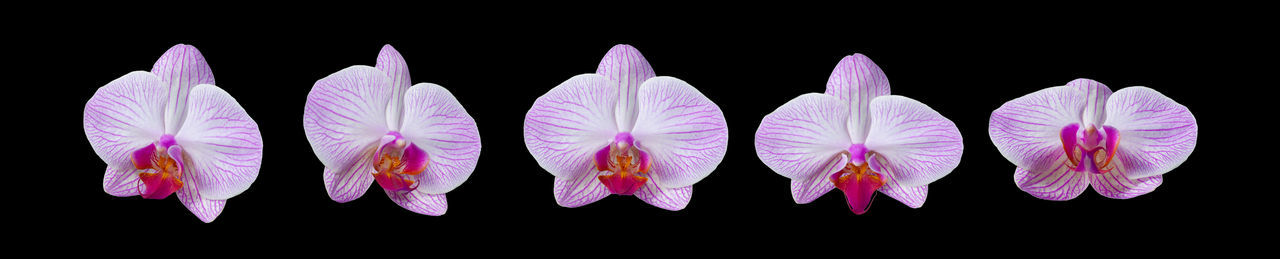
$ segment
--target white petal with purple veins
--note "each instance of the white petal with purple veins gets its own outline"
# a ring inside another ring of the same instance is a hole
[[[870,101],[878,96],[890,95],[890,87],[885,73],[873,62],[863,54],[854,54],[843,58],[836,66],[829,78],[825,93],[834,96],[847,103],[850,113],[848,122],[849,133],[854,143],[864,143],[870,122],[868,114]]]
[[[652,164],[649,173],[651,181],[664,188],[677,188],[691,185],[708,176],[723,159],[727,149],[727,128],[723,113],[718,106],[696,89],[684,81],[670,77],[655,77],[645,82],[638,93],[639,110],[634,130],[630,133],[634,136],[637,147],[649,153]]]
[[[317,81],[308,96],[303,118],[305,132],[315,154],[326,167],[338,171],[347,171],[357,160],[391,130],[387,127],[386,116],[388,102],[391,98],[392,90],[389,79],[381,70],[366,66],[352,66],[337,72]]]
[[[691,199],[692,191],[692,186],[687,186],[676,188],[664,188],[653,182],[647,182],[638,190],[633,194],[638,198],[651,205],[664,209],[674,211],[678,211],[683,209],[687,206]]]
[[[246,190],[257,178],[262,160],[262,138],[257,124],[229,94],[214,85],[198,85],[192,89],[189,98],[186,119],[175,139],[190,158],[187,162],[187,175],[194,176],[194,181],[186,183],[199,188],[200,193],[205,199],[222,200],[230,198]]]
[[[435,216],[443,215],[447,211],[448,205],[445,194],[429,194],[418,191],[414,191],[396,192],[384,189],[390,199],[397,204],[406,209],[421,214]]]
[[[375,67],[385,73],[388,78],[392,93],[387,108],[387,117],[388,127],[392,129],[400,128],[400,124],[404,106],[402,98],[411,86],[411,79],[407,64],[399,52],[388,43],[381,50],[378,56]]]
[[[918,208],[922,207],[927,198],[928,190],[928,185],[912,186],[907,186],[897,181],[892,177],[886,177],[888,178],[882,187],[878,191],[906,205],[911,208]]]
[[[645,81],[656,76],[654,70],[637,49],[629,45],[619,44],[609,50],[598,66],[596,73],[609,79],[616,89],[617,103],[614,109],[618,131],[629,131],[633,126],[638,112],[637,99],[638,90]]]
[[[1163,183],[1163,175],[1158,175],[1144,178],[1132,179],[1127,178],[1120,172],[1112,172],[1103,174],[1090,174],[1091,179],[1090,184],[1096,192],[1105,197],[1116,199],[1128,199],[1152,192]]]
[[[950,173],[959,163],[963,149],[962,137],[954,123],[923,103],[906,97],[890,95],[876,98],[871,103],[869,111],[872,119],[865,146],[877,157],[870,161],[872,169],[882,173],[886,173],[895,181],[907,187],[921,186],[932,182]]]
[[[125,169],[119,169],[109,166],[107,167],[103,182],[104,191],[113,196],[120,197],[128,197],[140,195],[143,185],[138,176],[139,171],[132,167]]]
[[[1038,173],[1019,168],[1015,168],[1014,180],[1019,189],[1035,197],[1046,200],[1064,201],[1074,199],[1084,192],[1090,184],[1090,173],[1086,171],[1078,172],[1063,164],[1058,167],[1048,171]]]
[[[1018,167],[1035,172],[1043,172],[1052,170],[1068,160],[1063,145],[1061,137],[1062,129],[1068,125],[1081,122],[1085,101],[1084,92],[1064,86],[1047,88],[1007,102],[993,112],[989,122],[989,136],[1002,155]]]
[[[1113,162],[1124,175],[1131,179],[1145,178],[1166,173],[1178,166],[1187,159],[1196,146],[1198,131],[1196,119],[1186,107],[1150,88],[1136,86],[1122,89],[1111,95],[1107,105],[1107,117],[1106,125],[1119,129],[1119,144]]]
[[[611,142],[618,133],[614,110],[617,99],[617,89],[610,86],[607,77],[595,74],[582,74],[569,79],[538,98],[525,117],[524,130],[524,139],[526,146],[540,166],[558,178],[572,179],[584,174],[597,172],[592,160],[593,153],[600,150]]]
[[[849,113],[848,105],[843,101],[830,95],[812,93],[802,95],[788,102],[764,117],[755,135],[755,149],[758,156],[770,169],[779,174],[794,180],[818,177],[824,180],[829,172],[824,169],[831,160],[839,154],[846,151],[852,145],[847,124]]]
[[[162,81],[152,74],[144,71],[135,71],[114,80],[99,88],[85,106],[83,122],[86,136],[95,152],[109,167],[122,168],[134,168],[131,155],[134,151],[152,144],[164,134],[164,118],[165,92]]]
[[[175,192],[179,200],[185,207],[202,221],[206,223],[211,222],[217,218],[225,207],[226,200],[213,200],[201,195],[199,188],[190,184],[197,181],[193,175],[189,174],[185,174],[182,179],[187,185]]]
[[[597,178],[601,171],[592,171],[594,172],[580,174],[574,178],[564,178],[556,177],[554,181],[553,195],[557,202],[560,206],[572,208],[586,205],[592,203],[610,195],[609,190]]]
[[[328,168],[324,169],[323,176],[326,190],[330,198],[336,202],[343,203],[356,199],[364,195],[375,180],[373,174],[375,171],[371,165],[372,159],[372,151],[370,151],[366,157],[359,160],[345,172],[336,172]]]
[[[459,102],[449,91],[438,85],[426,83],[416,85],[409,89],[404,97],[405,105],[403,123],[400,133],[406,138],[429,155],[426,170],[417,176],[418,185],[417,190],[429,194],[438,194],[447,192],[462,184],[475,169],[481,150],[481,142],[476,123]]]
[[[823,165],[821,170],[804,178],[799,178],[791,180],[791,193],[794,201],[798,204],[806,204],[815,200],[835,188],[835,185],[830,180],[829,176],[843,169],[849,160],[848,154],[840,153]]]
[[[196,85],[205,84],[216,84],[210,67],[203,56],[194,46],[178,44],[166,51],[156,62],[151,70],[159,79],[165,83],[167,93],[165,111],[165,134],[174,134],[180,130],[181,123],[185,120],[186,111],[189,107],[186,102],[191,91]]]
[[[1088,79],[1081,78],[1068,82],[1065,86],[1082,92],[1084,98],[1084,103],[1081,122],[1084,127],[1091,125],[1098,127],[1105,121],[1105,107],[1108,99],[1112,92],[1107,86],[1099,82]]]

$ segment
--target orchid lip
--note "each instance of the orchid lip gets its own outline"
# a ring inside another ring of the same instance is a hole
[[[415,190],[420,183],[414,179],[425,170],[429,163],[429,155],[415,144],[407,140],[396,131],[391,131],[382,137],[371,161],[375,170],[373,174],[376,182],[384,189],[394,192],[405,192]]]
[[[185,186],[181,179],[185,170],[182,158],[183,154],[181,146],[177,145],[173,135],[167,134],[154,143],[134,151],[131,158],[135,168],[142,171],[138,173],[141,183],[138,192],[144,199],[163,199]]]
[[[871,170],[868,163],[864,163],[856,166],[852,163],[848,163],[843,169],[830,175],[829,180],[839,189],[845,194],[847,203],[851,211],[858,215],[862,215],[868,211],[876,193],[886,182],[882,175]]]
[[[613,194],[626,195],[632,195],[642,187],[648,180],[647,174],[651,163],[650,157],[647,152],[641,150],[635,145],[633,137],[628,133],[624,132],[616,135],[614,142],[598,151],[593,155],[597,170],[604,172],[612,172],[609,174],[601,175],[596,178]]]
[[[1116,128],[1109,126],[1103,126],[1101,131],[1094,124],[1083,128],[1078,124],[1073,123],[1063,127],[1060,134],[1060,138],[1062,142],[1064,151],[1067,157],[1066,166],[1078,172],[1087,171],[1097,174],[1107,173],[1114,167],[1111,163],[1118,147],[1119,139],[1119,133]],[[1088,162],[1092,165],[1083,165]]]

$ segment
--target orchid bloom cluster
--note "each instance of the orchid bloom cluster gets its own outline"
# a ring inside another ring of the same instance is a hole
[[[657,77],[649,63],[636,48],[628,45],[618,45],[609,50],[594,73],[574,76],[538,98],[525,117],[524,130],[525,144],[540,166],[555,176],[553,192],[558,204],[565,207],[577,207],[592,203],[612,194],[632,195],[654,206],[672,211],[684,209],[691,199],[692,185],[709,175],[723,159],[727,144],[727,128],[720,108],[696,89],[684,81],[671,77]]]
[[[1195,118],[1186,107],[1152,89],[1140,86],[1130,87],[1113,92],[1105,85],[1089,79],[1077,79],[1062,86],[1047,88],[1007,102],[991,114],[989,128],[990,138],[1003,156],[1016,165],[1014,180],[1019,188],[1037,198],[1048,200],[1069,200],[1079,196],[1090,186],[1102,196],[1117,199],[1127,199],[1151,192],[1163,182],[1162,175],[1177,167],[1188,158],[1195,146],[1198,130]]]
[[[95,152],[108,165],[102,186],[108,194],[119,197],[140,196],[146,199],[163,199],[175,193],[182,204],[203,222],[213,222],[222,211],[227,200],[245,191],[257,178],[262,162],[262,138],[257,124],[231,95],[215,85],[211,69],[199,51],[192,46],[179,44],[166,51],[149,71],[131,72],[102,86],[86,104],[84,114],[84,127],[86,135]]]
[[[867,211],[877,190],[912,208],[921,208],[926,198],[929,184],[949,174],[959,163],[963,149],[962,138],[955,124],[925,104],[903,96],[891,95],[887,78],[881,69],[864,55],[856,54],[842,59],[830,76],[824,94],[813,93],[801,95],[783,105],[763,119],[755,135],[756,153],[765,164],[777,173],[791,179],[791,190],[794,201],[799,204],[809,203],[833,189],[842,190],[851,211],[860,215]]]
[[[360,198],[375,181],[395,203],[413,212],[428,215],[442,215],[448,209],[445,194],[462,184],[475,169],[481,149],[480,137],[474,120],[448,90],[436,84],[420,83],[412,86],[406,62],[396,49],[387,44],[382,48],[374,67],[357,65],[346,68],[317,81],[308,95],[303,120],[305,132],[315,154],[325,167],[323,174],[325,187],[331,199],[343,203]]]

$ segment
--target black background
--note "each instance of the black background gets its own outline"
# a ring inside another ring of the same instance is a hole
[[[451,238],[479,243],[572,245],[621,240],[645,245],[671,238],[694,244],[733,240],[804,242],[810,239],[855,241],[899,233],[913,238],[875,241],[889,243],[938,242],[984,243],[992,235],[1033,242],[1056,240],[1099,242],[1139,239],[1169,239],[1252,230],[1236,219],[1242,206],[1229,203],[1237,193],[1221,165],[1223,124],[1233,120],[1217,110],[1233,101],[1227,91],[1204,91],[1241,85],[1232,75],[1249,73],[1224,67],[1235,59],[1256,59],[1243,47],[1254,35],[1226,25],[1252,25],[1249,19],[1226,21],[1194,17],[1195,11],[1120,13],[997,14],[914,13],[868,17],[864,13],[813,17],[791,9],[736,16],[732,19],[690,18],[694,13],[671,13],[615,24],[598,15],[545,17],[534,15],[495,21],[472,17],[415,17],[393,20],[302,22],[286,18],[233,19],[218,25],[91,25],[62,33],[32,33],[33,54],[62,63],[36,63],[43,81],[56,82],[56,107],[45,117],[60,135],[57,179],[35,177],[28,186],[51,195],[24,201],[44,236],[144,236],[159,233],[191,233],[211,239],[316,240],[320,243],[383,238],[402,242]],[[561,208],[551,194],[553,176],[539,167],[522,142],[522,120],[535,99],[573,75],[593,72],[606,51],[616,44],[631,44],[642,52],[660,76],[673,76],[689,82],[723,109],[729,128],[728,153],[715,172],[697,184],[689,207],[673,213],[627,196],[613,196],[580,208]],[[83,106],[97,88],[131,71],[147,70],[166,49],[180,43],[198,47],[212,68],[218,85],[235,97],[259,125],[264,139],[264,159],[258,180],[245,192],[229,200],[223,213],[211,224],[202,223],[172,196],[162,201],[112,197],[100,189],[104,166],[82,134]],[[894,94],[920,100],[956,123],[965,139],[962,162],[951,174],[931,184],[925,206],[914,210],[886,196],[878,196],[867,215],[853,216],[837,190],[803,206],[792,202],[787,179],[769,170],[754,154],[754,133],[762,117],[800,94],[823,91],[830,72],[842,57],[865,53],[887,73]],[[303,103],[315,81],[350,65],[373,65],[382,44],[393,44],[407,60],[413,83],[431,82],[448,88],[476,120],[484,144],[478,167],[466,182],[448,194],[448,213],[437,217],[416,214],[396,206],[375,185],[365,196],[345,204],[329,200],[321,180],[322,164],[314,157],[302,129]],[[1195,152],[1153,192],[1130,200],[1112,200],[1089,190],[1071,202],[1042,201],[1017,189],[1011,176],[1015,167],[1000,155],[986,134],[989,113],[1008,100],[1078,78],[1092,78],[1116,90],[1130,86],[1149,86],[1188,107],[1196,115],[1201,132]],[[130,26],[153,27],[141,32]]]

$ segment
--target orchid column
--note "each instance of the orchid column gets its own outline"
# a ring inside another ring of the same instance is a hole
[[[442,215],[448,209],[445,194],[463,183],[476,167],[481,145],[475,122],[449,90],[435,84],[421,83],[411,86],[409,73],[405,60],[392,46],[385,45],[378,56],[375,67],[351,66],[317,81],[308,96],[303,119],[304,129],[315,154],[324,165],[324,185],[331,199],[341,203],[361,197],[375,181],[395,203],[408,210],[425,215]]]
[[[204,222],[213,222],[222,211],[227,200],[245,191],[257,178],[262,160],[262,138],[256,123],[230,94],[215,85],[212,72],[201,53],[192,46],[179,44],[171,48],[161,56],[150,71],[135,71],[114,80],[99,89],[84,107],[84,126],[86,135],[96,153],[107,165],[103,186],[108,194],[119,197],[140,196],[146,199],[163,199],[175,193],[184,206]]]
[[[577,207],[592,203],[612,194],[633,195],[647,203],[668,210],[681,210],[690,202],[692,185],[710,174],[725,156],[727,142],[727,130],[724,117],[718,106],[686,82],[672,77],[656,77],[652,68],[638,50],[628,45],[617,45],[608,51],[595,73],[574,76],[538,98],[526,116],[524,127],[525,144],[540,166],[555,176],[553,192],[558,204],[565,207]]]
[[[962,138],[955,124],[925,104],[906,97],[891,95],[887,78],[880,68],[868,58],[859,53],[841,60],[829,78],[824,94],[812,93],[802,95],[785,104],[764,118],[756,133],[756,151],[761,160],[777,173],[791,179],[791,191],[795,203],[806,204],[835,188],[844,192],[849,207],[857,215],[867,211],[876,192],[883,193],[913,208],[921,208],[927,196],[927,184],[946,176],[958,165],[963,149]]]

